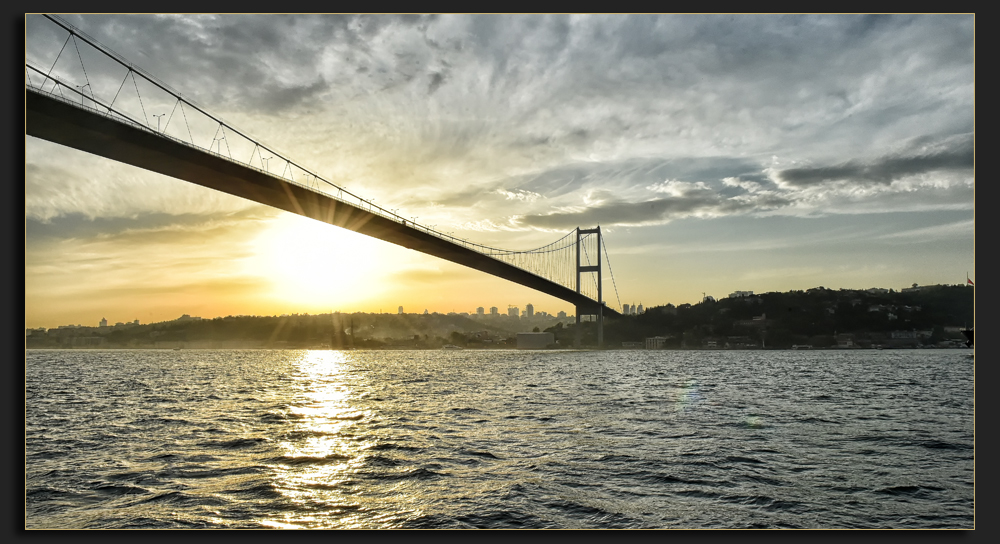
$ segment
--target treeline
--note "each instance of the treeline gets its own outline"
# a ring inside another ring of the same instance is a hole
[[[432,314],[373,314],[357,312],[312,315],[268,316],[230,316],[211,319],[182,319],[145,325],[118,327],[87,327],[50,330],[44,333],[33,332],[26,340],[27,348],[91,347],[182,348],[368,348],[438,348],[459,339],[475,338],[498,344],[516,336],[516,332],[497,327],[494,322],[486,323],[458,315]]]
[[[789,348],[794,345],[808,345],[819,348],[840,344],[853,347],[905,344],[918,345],[937,345],[962,339],[956,328],[974,326],[974,287],[937,285],[899,291],[832,290],[821,287],[804,291],[777,292],[676,306],[669,305],[651,308],[641,315],[623,317],[605,322],[604,337],[606,346],[617,347],[623,342],[640,342],[651,337],[661,336],[665,348],[702,348],[710,346]],[[572,327],[548,329],[564,344],[576,334]],[[583,332],[585,343],[596,344],[596,326],[586,322]]]

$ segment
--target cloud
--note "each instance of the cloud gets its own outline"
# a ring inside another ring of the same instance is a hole
[[[919,242],[934,241],[956,238],[967,239],[975,234],[975,220],[967,220],[932,226],[908,230],[882,235],[878,237],[881,239]]]
[[[46,219],[25,217],[25,236],[29,243],[61,240],[80,240],[112,239],[147,244],[173,241],[189,242],[195,240],[206,240],[214,236],[224,236],[237,232],[245,233],[280,213],[263,207],[257,207],[238,212],[212,215],[155,213],[139,214],[129,217],[90,217],[81,213],[69,213]]]
[[[904,177],[940,171],[971,171],[974,166],[974,135],[970,133],[950,138],[936,144],[927,146],[915,153],[882,156],[867,162],[853,160],[831,166],[807,167],[786,169],[776,172],[775,181],[793,187],[804,187],[829,182],[840,181],[859,184],[887,184]]]
[[[532,202],[542,197],[539,193],[517,189],[514,190],[498,189],[496,193],[504,196],[506,200],[516,200],[524,202]]]
[[[445,79],[444,75],[438,71],[434,73],[430,74],[430,81],[428,85],[428,95],[432,94],[444,83]]]
[[[390,283],[397,286],[408,286],[417,288],[428,285],[437,285],[443,282],[450,283],[473,281],[479,279],[478,272],[462,267],[447,267],[443,269],[413,268],[404,269],[391,274]]]
[[[754,195],[750,197],[724,198],[717,193],[699,188],[676,196],[637,202],[627,202],[619,200],[603,200],[594,205],[574,211],[535,215],[514,216],[511,222],[527,227],[558,230],[580,226],[594,225],[611,226],[633,226],[663,224],[674,219],[693,216],[707,217],[745,213],[788,206],[790,201],[778,195],[770,194]]]
[[[755,192],[762,189],[762,185],[754,180],[744,179],[740,176],[734,176],[730,177],[722,178],[723,185],[727,187],[737,187],[749,192]]]
[[[271,286],[271,282],[261,277],[231,277],[212,279],[207,279],[191,282],[181,280],[176,283],[149,285],[138,285],[130,284],[94,287],[92,292],[88,294],[87,298],[100,299],[106,297],[151,297],[175,295],[180,295],[191,298],[199,296],[226,297],[249,297],[258,296],[262,292],[266,292]]]
[[[674,197],[682,197],[696,193],[711,192],[711,189],[703,182],[697,182],[693,183],[674,180],[666,180],[666,181],[646,187],[653,192],[665,193]]]

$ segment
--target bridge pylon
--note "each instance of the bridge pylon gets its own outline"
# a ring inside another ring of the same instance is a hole
[[[576,321],[574,347],[580,347],[581,341],[581,315],[596,315],[598,326],[598,349],[603,348],[603,310],[605,304],[602,297],[602,281],[601,250],[602,244],[600,225],[593,229],[576,228],[576,292],[581,294],[581,274],[595,272],[597,273],[597,304],[593,307],[576,306]],[[597,234],[597,265],[581,265],[581,245],[582,235]]]

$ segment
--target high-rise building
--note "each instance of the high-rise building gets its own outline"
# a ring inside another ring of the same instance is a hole
[[[534,317],[534,312],[533,305],[529,303],[529,304],[526,305],[525,313],[525,317],[530,318]]]
[[[567,316],[567,315],[565,311],[561,311],[557,313],[557,318],[566,318]]]
[[[108,325],[106,318],[102,318],[99,325],[101,327],[107,327]]]
[[[482,307],[477,307],[476,312],[477,315],[479,316],[483,316],[484,314],[484,308]]]
[[[638,313],[636,314],[643,314],[644,312],[644,308],[642,304],[640,303],[636,312]]]
[[[490,308],[490,315],[495,316],[499,315],[498,310],[498,308],[494,306]]]
[[[508,316],[517,318],[518,317],[520,312],[518,307],[517,307],[510,305],[508,308]]]
[[[404,312],[403,306],[399,306],[398,309],[398,314],[403,316]]]

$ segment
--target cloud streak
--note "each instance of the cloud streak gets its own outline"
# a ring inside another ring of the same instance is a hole
[[[965,133],[919,153],[883,156],[869,162],[853,160],[832,166],[794,168],[778,171],[776,177],[778,182],[794,187],[805,187],[822,183],[837,181],[861,184],[888,184],[903,177],[942,171],[971,172],[974,166],[975,151],[974,146],[974,135]]]
[[[626,202],[612,199],[601,201],[595,205],[572,211],[537,215],[514,216],[511,221],[517,225],[548,230],[562,230],[579,226],[597,225],[610,226],[645,226],[663,224],[675,219],[689,217],[713,217],[786,207],[792,202],[777,195],[769,194],[725,199],[710,190],[695,190],[677,196],[634,202]]]

